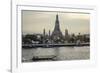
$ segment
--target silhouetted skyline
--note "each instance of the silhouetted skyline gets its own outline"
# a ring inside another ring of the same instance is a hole
[[[59,12],[61,13],[57,12],[47,12],[31,11],[24,11],[26,10],[22,11],[22,32],[25,33],[43,33],[43,29],[45,28],[47,34],[49,31],[50,30],[52,32],[54,28],[55,24],[56,14],[60,15],[59,16],[59,22],[61,31],[64,35],[65,32],[65,29],[68,29],[69,34],[75,33],[76,34],[80,33],[83,34],[89,34],[90,30],[90,15],[87,13],[88,14],[84,13],[63,13]]]

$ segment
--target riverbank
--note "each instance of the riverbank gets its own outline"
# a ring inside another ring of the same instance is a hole
[[[23,43],[22,48],[39,48],[37,47],[47,48],[60,47],[66,47],[79,46],[89,46],[91,44],[89,43],[78,43],[80,44],[72,43],[69,43],[65,44],[24,44]]]

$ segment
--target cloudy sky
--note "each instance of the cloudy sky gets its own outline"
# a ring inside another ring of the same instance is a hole
[[[75,33],[76,34],[80,33],[83,34],[88,34],[90,31],[90,14],[86,13],[73,13],[69,12],[71,13],[65,12],[49,12],[37,11],[33,11],[23,10],[22,13],[22,32],[26,34],[29,33],[43,33],[43,29],[45,28],[47,34],[48,33],[50,29],[51,33],[54,29],[56,16],[57,13],[59,17],[60,27],[60,28],[63,34],[65,33],[65,29],[68,29],[69,34]]]

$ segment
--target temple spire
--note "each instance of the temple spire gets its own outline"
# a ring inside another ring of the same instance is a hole
[[[54,30],[59,30],[60,32],[59,20],[58,13],[56,16],[55,26]]]
[[[60,29],[59,19],[58,14],[56,16],[55,25],[54,29],[51,36],[52,36],[52,40],[54,37],[55,39],[60,38],[64,37],[63,36],[62,33]]]

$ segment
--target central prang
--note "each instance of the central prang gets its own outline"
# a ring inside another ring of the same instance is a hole
[[[56,43],[61,42],[63,42],[63,37],[62,33],[60,29],[59,18],[57,13],[56,17],[55,26],[53,31],[51,35],[51,39]]]

